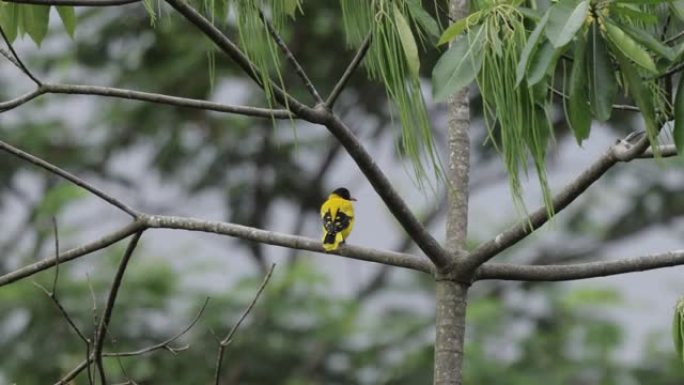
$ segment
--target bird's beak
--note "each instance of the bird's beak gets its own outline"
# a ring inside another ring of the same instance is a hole
[[[352,201],[357,201],[357,199],[352,197],[349,199]]]

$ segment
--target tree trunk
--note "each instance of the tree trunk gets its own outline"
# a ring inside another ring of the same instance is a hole
[[[469,127],[470,123],[469,96],[468,90],[464,89],[448,99],[448,138],[449,164],[447,174],[448,203],[446,245],[449,252],[457,258],[465,256],[465,243],[467,235],[470,156]],[[462,366],[464,351],[465,323],[468,283],[459,282],[454,271],[437,272],[436,291],[436,334],[434,364],[434,385],[460,385],[462,381]],[[467,0],[451,0],[449,6],[451,20],[457,20],[467,15]]]

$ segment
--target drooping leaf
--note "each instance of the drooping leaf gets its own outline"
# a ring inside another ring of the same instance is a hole
[[[597,24],[593,23],[590,29],[587,51],[588,92],[590,103],[594,116],[600,121],[607,121],[611,115],[613,102],[616,96],[618,89],[615,75],[615,71],[611,62],[606,44]]]
[[[413,76],[417,78],[419,75],[420,61],[416,42],[410,27],[408,23],[395,3],[393,9],[395,23],[407,63],[410,71]]]
[[[545,29],[546,35],[556,49],[564,46],[570,42],[584,23],[589,9],[589,4],[586,0],[578,2],[575,0],[562,0],[550,7],[549,14],[549,20]]]
[[[282,0],[283,2],[283,9],[285,14],[293,18],[295,17],[296,10],[297,11],[300,7],[300,0]]]
[[[551,69],[555,67],[556,62],[561,53],[560,49],[556,49],[549,41],[545,41],[535,52],[531,60],[527,74],[527,82],[528,86],[533,86],[542,80]]]
[[[56,6],[59,15],[66,30],[70,37],[74,37],[75,30],[76,24],[76,18],[75,11],[73,6]]]
[[[669,2],[669,6],[672,12],[678,17],[680,21],[684,21],[684,0],[675,0],[677,1],[673,1]]]
[[[655,14],[642,11],[637,5],[626,3],[612,3],[610,10],[611,14],[616,14],[624,17],[633,21],[637,21],[646,24],[654,24],[658,22],[658,18]]]
[[[573,57],[573,62],[570,77],[568,100],[566,106],[568,120],[577,140],[580,145],[584,139],[588,138],[591,126],[591,121],[590,106],[588,102],[586,62],[587,54],[586,50],[587,46],[587,37],[582,33],[578,34]]]
[[[429,13],[425,11],[420,0],[407,0],[406,2],[408,9],[412,16],[422,29],[431,35],[436,38],[440,38],[440,29],[437,23],[433,17]]]
[[[521,53],[521,58],[516,71],[516,85],[519,85],[527,72],[530,57],[537,46],[541,35],[549,18],[549,12],[546,12],[542,18],[540,19],[532,33],[530,35]]]
[[[484,36],[481,27],[473,30],[472,38],[470,33],[457,39],[449,49],[442,56],[436,64],[432,72],[433,94],[435,101],[443,101],[449,96],[472,83],[481,67],[483,58],[482,53],[482,47]]]
[[[480,14],[481,16],[481,11],[477,11],[463,18],[458,20],[449,26],[443,33],[438,42],[438,46],[444,44],[458,37],[472,24],[476,24],[479,20]]]
[[[628,58],[645,69],[655,74],[657,73],[657,69],[653,60],[644,48],[630,37],[621,29],[613,23],[606,21],[605,25],[607,34],[612,43]]]
[[[668,60],[671,62],[675,60],[675,53],[673,49],[664,44],[647,32],[638,27],[626,24],[620,24],[619,27],[621,29],[636,41],[655,53]]]
[[[677,302],[674,309],[673,319],[672,326],[672,334],[674,347],[680,362],[684,363],[684,301],[681,297]]]
[[[674,123],[673,136],[676,147],[679,154],[684,154],[684,76],[681,76],[678,84],[675,98],[674,109]]]
[[[49,6],[37,5],[22,5],[22,10],[21,14],[22,18],[22,25],[24,29],[29,35],[34,42],[39,46],[46,35],[48,30],[49,16],[50,10]]]
[[[651,141],[655,141],[658,130],[655,111],[654,98],[652,94],[646,86],[643,80],[639,75],[637,70],[622,51],[617,49],[614,53],[619,65],[621,71],[624,75],[627,83],[625,88],[628,88],[630,94],[639,108],[645,123],[647,135],[651,138]]]
[[[0,24],[2,27],[10,42],[14,41],[18,35],[19,31],[19,26],[21,19],[20,10],[19,5],[11,3],[0,3]]]

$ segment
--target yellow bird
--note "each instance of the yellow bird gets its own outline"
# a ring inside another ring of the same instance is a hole
[[[352,202],[357,200],[351,197],[348,188],[338,188],[329,195],[327,200],[321,205],[320,213],[323,224],[323,235],[322,242],[323,248],[327,251],[336,250],[345,240],[349,235],[352,229],[354,222],[354,212]]]

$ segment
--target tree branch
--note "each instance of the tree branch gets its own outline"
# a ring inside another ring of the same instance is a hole
[[[103,352],[101,357],[126,357],[143,355],[156,350],[165,349],[175,354],[186,348],[173,348],[169,345],[183,336],[198,322],[206,307],[209,301],[209,298],[207,298],[198,312],[190,323],[182,330],[175,335],[161,342],[151,346],[132,351],[120,352]],[[55,385],[66,385],[86,368],[89,363],[93,361],[94,356],[89,354],[88,358],[80,363],[73,369],[59,380]]]
[[[286,110],[282,109],[274,109],[243,106],[236,106],[201,100],[174,96],[108,87],[88,85],[62,84],[43,84],[43,93],[66,94],[95,95],[119,98],[133,100],[137,100],[180,107],[184,107],[249,116],[276,119],[290,119],[294,118],[293,114]]]
[[[0,141],[0,150],[5,151],[46,170],[51,173],[55,174],[90,192],[110,204],[131,215],[134,219],[138,217],[139,213],[125,204],[87,182],[64,170],[41,159],[25,152],[2,141]]]
[[[54,266],[58,263],[62,264],[64,263],[107,247],[145,228],[145,223],[139,220],[133,222],[118,230],[90,243],[69,250],[61,253],[58,258],[49,258],[18,269],[1,276],[0,277],[0,287],[1,287],[27,277],[48,269]]]
[[[684,249],[657,254],[653,254],[645,256],[611,261],[555,265],[520,265],[505,263],[488,263],[481,266],[477,271],[475,280],[493,279],[525,281],[560,281],[592,278],[650,270],[680,265],[684,264]]]
[[[553,212],[558,213],[571,203],[618,162],[628,162],[643,153],[648,146],[648,139],[644,136],[634,145],[622,139],[612,146],[596,161],[584,171],[573,181],[564,187],[552,200]],[[476,248],[465,260],[466,268],[472,271],[502,251],[515,244],[540,227],[548,221],[549,217],[548,209],[542,206],[517,224]]]
[[[8,111],[13,109],[24,104],[33,99],[47,92],[44,89],[38,88],[37,89],[15,98],[4,102],[0,102],[0,113]]]
[[[246,317],[252,310],[262,293],[269,281],[275,268],[275,264],[272,264],[257,291],[254,297],[242,314],[223,340],[220,341],[217,354],[216,367],[214,379],[215,385],[219,385],[219,380],[223,357],[227,346],[231,343],[234,335]]]
[[[245,240],[263,243],[272,245],[311,251],[325,253],[320,241],[304,237],[268,231],[246,226],[224,222],[210,221],[184,217],[154,215],[145,217],[145,225],[150,228],[160,228],[207,232],[231,236]],[[397,266],[429,273],[432,265],[425,259],[406,254],[383,250],[373,249],[346,244],[335,251],[325,254],[333,254],[349,258]]]
[[[334,87],[327,99],[325,103],[326,106],[331,109],[342,92],[351,77],[363,60],[368,51],[369,50],[373,34],[369,33],[355,55],[343,74]]]
[[[333,113],[329,111],[330,117],[325,123],[329,131],[337,138],[357,164],[375,190],[385,203],[393,215],[399,222],[405,230],[414,240],[419,247],[438,268],[447,267],[451,262],[451,258],[447,251],[443,248],[439,244],[418,220],[378,166],[372,156],[365,150],[360,142],[346,125]]]
[[[288,46],[276,30],[270,21],[267,20],[263,12],[259,11],[260,16],[262,21],[268,29],[269,33],[281,50],[290,64],[291,64],[297,74],[300,78],[310,94],[314,99],[316,104],[323,104],[325,103],[318,92],[306,73],[291,51]]]
[[[263,89],[263,85],[253,63],[242,52],[239,47],[229,39],[214,25],[201,14],[192,7],[182,0],[164,0],[199,29],[225,53],[251,78]],[[287,93],[271,81],[271,86],[276,101],[282,105],[287,106],[289,110],[300,116],[311,115],[314,111]]]
[[[106,376],[102,360],[102,351],[105,337],[108,332],[109,325],[111,318],[115,302],[127,267],[131,257],[142,235],[143,230],[136,233],[129,243],[120,263],[110,289],[108,297],[104,311],[98,327],[95,333],[93,351],[93,355],[95,363],[100,375],[101,385],[107,385]]]
[[[27,75],[37,86],[41,86],[41,81],[36,78],[31,72],[24,64],[14,49],[10,41],[6,35],[3,28],[0,25],[0,34],[9,49],[15,60],[13,64],[17,65],[19,69]]]

